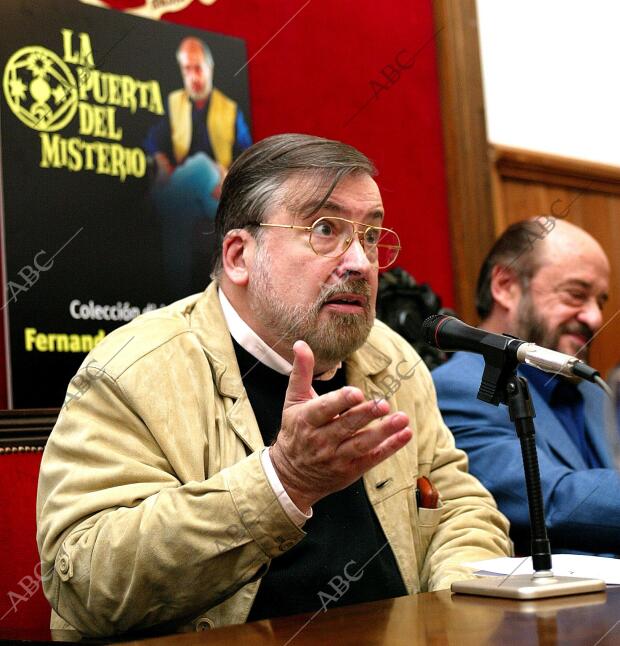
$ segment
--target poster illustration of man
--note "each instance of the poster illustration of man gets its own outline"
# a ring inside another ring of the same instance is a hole
[[[190,35],[181,41],[176,55],[184,87],[173,91],[167,96],[167,113],[149,132],[144,146],[154,163],[152,197],[155,210],[161,222],[163,255],[166,280],[175,291],[186,285],[188,292],[203,288],[207,281],[207,269],[204,265],[206,239],[203,234],[208,233],[214,218],[223,181],[232,162],[240,153],[252,144],[252,138],[242,110],[236,102],[213,85],[214,60],[210,48],[203,40]]]
[[[8,341],[6,371],[8,408],[59,408],[81,394],[85,383],[67,385],[89,350],[116,327],[146,312],[206,288],[214,243],[213,219],[219,188],[230,163],[251,141],[246,43],[234,37],[93,7],[73,0],[22,0],[18,3],[0,3],[0,23],[5,27],[0,44],[0,167],[5,293],[2,314]]]

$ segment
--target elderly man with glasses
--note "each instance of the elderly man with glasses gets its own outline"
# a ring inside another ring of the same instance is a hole
[[[383,225],[384,212],[371,161],[349,145],[305,135],[277,135],[252,146],[233,164],[224,184],[215,227],[220,245],[211,283],[206,291],[139,318],[109,335],[86,359],[81,371],[90,388],[63,409],[43,457],[38,504],[38,535],[45,591],[54,608],[53,627],[73,627],[87,634],[108,635],[149,629],[166,632],[224,625],[449,587],[452,581],[473,576],[464,563],[510,553],[506,522],[486,490],[467,472],[465,455],[457,449],[439,414],[429,374],[407,342],[374,318],[378,271],[394,262],[401,246],[397,234]],[[396,384],[384,398],[368,399],[364,393],[379,392],[385,383]]]

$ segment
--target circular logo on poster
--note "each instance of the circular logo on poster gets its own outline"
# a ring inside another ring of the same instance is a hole
[[[67,125],[75,114],[78,103],[77,85],[71,71],[58,55],[48,49],[37,46],[29,46],[20,49],[12,55],[5,66],[3,80],[3,89],[6,100],[13,113],[28,127],[41,131],[56,131]]]

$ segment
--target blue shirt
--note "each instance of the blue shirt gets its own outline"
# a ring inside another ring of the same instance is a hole
[[[520,368],[520,372],[539,393],[552,410],[566,430],[580,452],[589,468],[602,468],[603,464],[587,436],[586,429],[583,397],[576,385],[560,376],[544,372],[530,366],[525,365]]]

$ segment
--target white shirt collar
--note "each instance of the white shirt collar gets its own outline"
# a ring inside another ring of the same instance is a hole
[[[272,369],[281,374],[290,375],[292,369],[292,365],[259,337],[238,314],[229,301],[220,287],[218,293],[224,316],[231,335],[238,344],[255,358]]]
[[[232,337],[239,345],[256,359],[277,372],[284,375],[290,375],[293,366],[257,335],[245,321],[241,318],[223,292],[221,288],[218,288],[218,294],[226,323]],[[316,380],[330,380],[342,365],[341,361],[333,368],[313,378]]]

